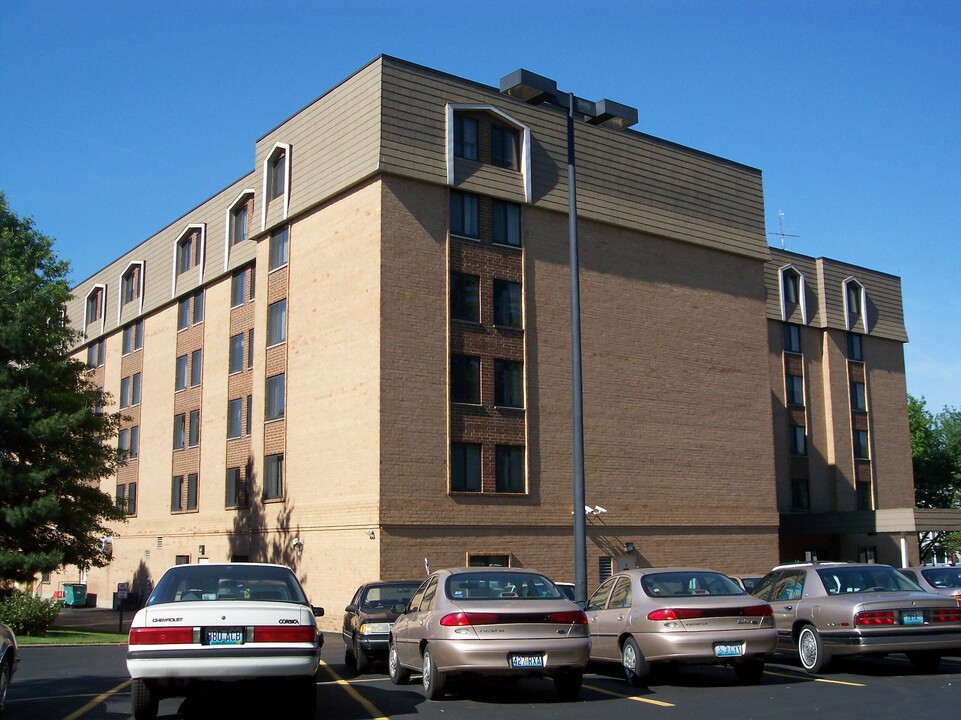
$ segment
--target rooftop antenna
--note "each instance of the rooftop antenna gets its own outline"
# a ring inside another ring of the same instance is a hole
[[[779,228],[778,232],[771,232],[767,235],[778,235],[781,239],[781,246],[782,250],[786,250],[785,237],[801,237],[796,234],[785,233],[783,229],[783,219],[785,215],[784,211],[779,211],[778,216]]]

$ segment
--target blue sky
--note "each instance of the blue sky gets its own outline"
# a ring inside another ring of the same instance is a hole
[[[954,0],[905,1],[641,0],[607,6],[590,2],[493,0],[472,3],[407,0],[183,2],[1,0],[0,7],[0,185],[14,211],[32,217],[73,267],[73,280],[79,282],[252,169],[255,140],[382,52],[490,85],[519,66],[556,79],[560,88],[590,99],[608,98],[639,108],[638,130],[762,169],[768,232],[776,233],[781,211],[789,250],[863,265],[902,277],[909,344],[905,346],[908,392],[926,398],[930,409],[961,406],[961,100],[961,2]]]

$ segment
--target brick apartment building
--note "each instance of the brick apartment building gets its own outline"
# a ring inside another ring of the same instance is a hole
[[[119,581],[141,592],[173,563],[243,559],[287,562],[300,574],[313,601],[337,613],[361,581],[381,577],[422,577],[425,568],[496,562],[538,568],[562,581],[572,576],[572,449],[566,114],[555,107],[522,102],[491,87],[381,56],[255,142],[253,170],[76,286],[67,317],[84,335],[75,353],[88,362],[90,379],[126,417],[118,442],[129,461],[105,487],[129,515],[110,540],[111,564],[86,573],[88,588],[105,606]],[[768,248],[760,171],[636,132],[576,122],[587,502],[588,587],[620,565],[698,564],[736,573],[757,572],[812,552],[822,559],[917,560],[902,346],[905,340],[898,278],[859,267]],[[46,595],[78,576],[71,570],[44,587]]]

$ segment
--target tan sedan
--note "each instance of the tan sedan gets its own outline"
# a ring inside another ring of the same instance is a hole
[[[604,582],[589,599],[586,607],[592,642],[591,661],[621,663],[627,680],[636,686],[644,683],[654,663],[731,664],[741,682],[757,682],[763,674],[765,657],[775,650],[777,637],[770,605],[749,595],[732,579],[713,570],[685,568],[648,568],[621,572]]]
[[[391,681],[395,684],[408,683],[411,672],[421,672],[425,695],[432,700],[442,698],[451,677],[469,674],[512,677],[534,676],[552,678],[561,699],[570,700],[578,697],[589,656],[590,643],[586,615],[565,596],[551,580],[536,571],[508,568],[476,568],[436,570],[417,590],[404,611],[395,621],[389,637],[388,664]]]

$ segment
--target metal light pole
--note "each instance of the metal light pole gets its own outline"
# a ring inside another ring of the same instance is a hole
[[[571,312],[572,374],[574,565],[575,601],[583,608],[587,599],[586,532],[583,411],[580,304],[575,159],[575,114],[591,124],[624,130],[637,122],[637,110],[605,99],[596,103],[577,98],[574,93],[559,93],[555,81],[520,68],[500,80],[500,91],[531,104],[549,103],[567,109],[568,193]]]

